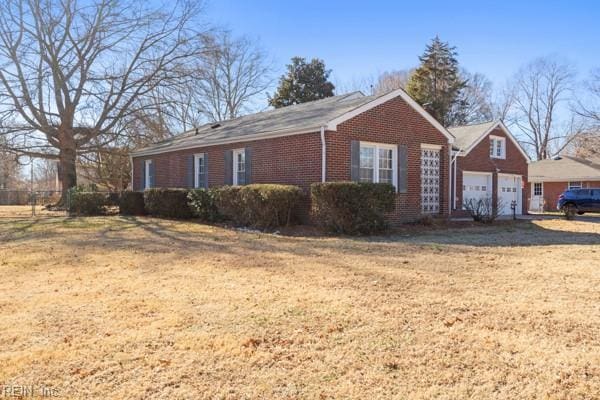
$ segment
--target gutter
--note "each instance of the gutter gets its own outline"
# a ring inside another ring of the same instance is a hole
[[[321,159],[322,164],[321,173],[322,171],[321,178],[322,182],[326,182],[326,151],[325,130],[325,126],[321,126],[320,130],[320,134],[322,150],[322,161]]]

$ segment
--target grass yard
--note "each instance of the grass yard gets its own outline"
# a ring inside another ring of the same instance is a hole
[[[600,398],[600,222],[549,220],[484,227],[430,231],[369,239],[294,237],[238,231],[192,223],[140,218],[107,217],[74,219],[0,220],[0,385],[42,385],[56,389],[61,398],[99,398],[164,399],[232,398],[457,399]]]

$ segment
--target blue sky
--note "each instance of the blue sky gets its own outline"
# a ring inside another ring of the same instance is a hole
[[[498,87],[522,65],[538,56],[555,54],[569,61],[576,67],[580,78],[584,78],[593,67],[600,67],[600,2],[588,1],[479,1],[475,2],[433,1],[359,1],[211,0],[206,9],[211,22],[229,29],[236,35],[245,35],[258,40],[271,57],[278,75],[282,73],[286,63],[294,55],[322,58],[333,71],[334,81],[347,82],[367,76],[374,76],[386,70],[403,69],[416,65],[426,43],[436,35],[458,48],[460,64],[471,71],[485,73]]]

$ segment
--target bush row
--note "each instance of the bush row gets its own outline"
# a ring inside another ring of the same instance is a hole
[[[103,193],[72,190],[70,198],[70,213],[81,215],[96,215],[105,213],[107,205],[118,204],[122,215],[141,215],[146,213],[153,216],[179,219],[196,218],[209,222],[229,220],[238,225],[247,226],[261,229],[270,229],[287,225],[296,221],[296,213],[303,199],[303,193],[299,187],[288,185],[264,184],[253,184],[244,186],[225,186],[216,188],[191,190],[183,189],[155,188],[140,192],[124,191],[116,198],[111,198]],[[383,231],[386,227],[385,214],[393,210],[395,194],[393,185],[387,184],[359,183],[349,182],[313,183],[311,190],[312,218],[315,223],[330,231],[347,234],[369,234]]]

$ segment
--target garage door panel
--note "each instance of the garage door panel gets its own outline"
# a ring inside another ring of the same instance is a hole
[[[492,192],[491,183],[492,182],[491,175],[463,172],[463,205],[470,200],[478,200],[490,197]]]
[[[498,198],[499,214],[504,215],[508,215],[512,214],[512,208],[511,208],[513,201],[516,202],[516,214],[518,215],[522,214],[522,177],[518,175],[499,175],[498,178],[497,190]]]

